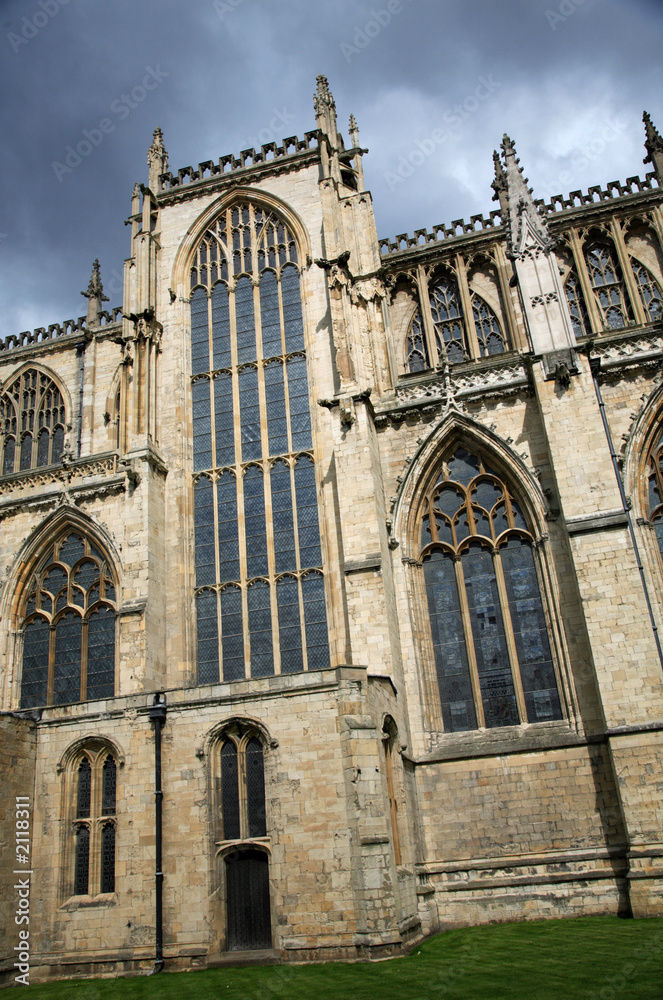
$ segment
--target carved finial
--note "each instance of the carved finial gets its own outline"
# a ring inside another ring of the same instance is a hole
[[[643,120],[645,127],[645,147],[647,154],[643,161],[645,164],[651,163],[658,178],[659,182],[663,183],[663,139],[657,129],[654,125],[649,114],[645,111],[643,114]]]
[[[149,169],[149,177],[148,184],[150,188],[154,193],[158,193],[161,189],[161,175],[167,171],[168,163],[168,155],[165,149],[163,141],[163,134],[161,128],[157,127],[154,131],[153,136],[153,141],[148,151],[147,157],[147,161]]]
[[[314,106],[318,128],[327,136],[332,148],[338,148],[339,142],[336,120],[336,108],[333,96],[329,88],[326,76],[320,74],[317,78],[317,90],[314,96]]]
[[[103,288],[100,275],[100,268],[99,259],[94,260],[91,275],[87,290],[80,293],[88,299],[87,324],[88,328],[99,325],[102,309],[102,302],[108,302],[109,298],[103,294]]]
[[[554,242],[550,235],[546,217],[537,210],[529,187],[516,153],[515,144],[508,135],[504,134],[501,146],[503,158],[501,175],[506,186],[503,222],[506,224],[508,254],[513,257],[521,254],[527,245],[532,244],[546,251],[552,249]]]
[[[317,91],[314,97],[314,107],[316,115],[323,113],[325,110],[330,109],[335,113],[336,109],[334,100],[329,87],[327,77],[321,74],[316,77],[317,87]]]
[[[351,144],[354,147],[358,145],[358,136],[359,132],[357,123],[354,114],[351,114],[349,121],[349,133]]]

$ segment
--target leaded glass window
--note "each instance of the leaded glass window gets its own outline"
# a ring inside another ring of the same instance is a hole
[[[413,318],[408,335],[407,342],[407,350],[406,367],[409,372],[413,372],[424,371],[430,367],[424,329],[423,318],[420,310],[418,310]]]
[[[465,326],[459,290],[455,280],[449,276],[438,281],[430,290],[430,303],[433,319],[438,356],[441,362],[445,359],[452,365],[469,359],[467,347]]]
[[[23,602],[23,659],[20,707],[25,708],[112,697],[114,693],[115,651],[115,590],[110,566],[92,542],[77,532],[71,532],[60,538],[38,565]]]
[[[586,249],[585,258],[595,298],[603,319],[604,328],[608,330],[622,329],[631,321],[632,317],[621,270],[613,247],[607,243],[595,243]]]
[[[579,279],[576,273],[571,271],[568,276],[565,283],[565,291],[573,328],[576,337],[579,338],[590,334],[590,324]]]
[[[502,354],[505,350],[505,340],[496,315],[488,303],[477,294],[473,294],[471,300],[475,326],[479,347],[480,357]]]
[[[422,557],[444,731],[451,732],[559,720],[562,713],[534,557],[532,531],[506,481],[495,474],[479,455],[459,446],[447,458],[425,502],[421,524]]]
[[[663,296],[659,285],[646,267],[631,257],[631,264],[641,301],[648,321],[653,322],[659,321],[663,315]]]
[[[3,475],[59,463],[62,457],[66,421],[64,400],[54,381],[46,374],[35,369],[27,369],[12,381],[0,396],[0,447],[2,451],[0,466]]]
[[[282,220],[252,202],[226,209],[208,229],[195,251],[191,274],[191,355],[193,429],[194,511],[198,681],[203,684],[318,668],[329,664],[316,481],[312,455],[312,428],[296,239]],[[306,600],[312,571],[318,588],[315,601]]]
[[[222,741],[220,751],[220,834],[222,840],[244,840],[256,837],[265,837],[267,832],[266,821],[264,759],[263,744],[254,731],[238,723],[230,725]]]
[[[115,892],[116,822],[116,782],[117,764],[113,755],[101,741],[91,741],[73,767],[74,780],[71,831],[73,843],[73,894],[80,895]]]

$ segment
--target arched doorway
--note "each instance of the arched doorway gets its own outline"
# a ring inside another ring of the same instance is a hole
[[[272,948],[271,930],[268,864],[268,857],[266,853],[253,849],[235,850],[225,857],[227,918],[227,949],[239,951]]]

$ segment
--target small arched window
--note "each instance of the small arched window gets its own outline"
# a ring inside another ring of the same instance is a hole
[[[479,352],[481,357],[491,356],[503,353],[505,349],[505,339],[495,313],[485,300],[475,293],[471,297],[472,310],[479,347]]]
[[[20,708],[28,708],[112,697],[114,693],[115,651],[115,616],[116,598],[112,572],[106,560],[94,543],[80,534],[72,532],[60,538],[38,565],[22,604],[23,654]]]
[[[585,248],[585,258],[594,295],[603,320],[605,330],[615,330],[625,328],[631,320],[632,316],[621,270],[613,246],[608,242],[596,242]]]
[[[73,852],[72,869],[72,886],[74,895],[96,895],[100,893],[114,893],[115,887],[116,832],[116,785],[117,763],[113,753],[105,746],[97,745],[87,746],[75,759],[71,767],[73,780],[71,821],[70,826]]]
[[[534,537],[508,485],[479,456],[459,446],[448,457],[426,499],[421,522],[421,551],[444,728],[448,732],[505,726],[562,719],[561,709],[533,550]]]
[[[54,381],[46,374],[35,369],[26,369],[4,391],[0,397],[0,446],[2,450],[0,467],[2,475],[60,463],[62,456],[66,423],[64,400]]]
[[[227,730],[220,746],[220,828],[221,840],[246,840],[265,837],[267,833],[266,820],[264,762],[263,744],[255,731],[236,723]]]

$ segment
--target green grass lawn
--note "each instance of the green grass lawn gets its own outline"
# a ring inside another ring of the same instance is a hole
[[[330,963],[302,966],[276,966],[216,969],[109,980],[80,980],[30,985],[30,997],[75,1000],[143,1000],[217,1000],[425,1000],[614,1000],[663,1000],[663,919],[623,920],[612,916],[483,926],[449,931],[426,941],[405,958],[367,964]]]

